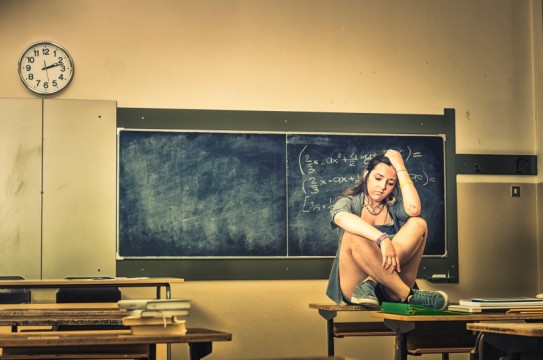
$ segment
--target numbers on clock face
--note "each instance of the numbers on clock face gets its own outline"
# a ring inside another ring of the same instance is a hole
[[[58,92],[68,85],[73,76],[73,62],[67,51],[60,46],[49,42],[34,43],[26,49],[21,56],[19,63],[19,72],[22,82],[31,90],[40,94],[50,94]]]

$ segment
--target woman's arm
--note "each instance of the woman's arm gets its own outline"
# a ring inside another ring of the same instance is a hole
[[[334,223],[349,233],[361,236],[371,241],[376,241],[384,234],[373,226],[370,225],[360,217],[345,211],[337,213],[334,217]],[[394,271],[400,272],[400,261],[397,256],[395,248],[390,240],[390,236],[383,239],[380,246],[382,257],[382,268],[392,273]]]
[[[400,153],[394,150],[388,150],[384,155],[389,158],[396,171],[400,190],[401,192],[405,211],[410,217],[420,216],[421,210],[421,202],[417,191],[410,177]]]
[[[333,219],[334,223],[346,231],[352,234],[358,235],[370,240],[375,241],[383,234],[374,227],[370,225],[364,220],[361,217],[346,211],[341,211],[336,214]]]

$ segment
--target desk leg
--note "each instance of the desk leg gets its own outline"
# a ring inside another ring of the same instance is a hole
[[[396,333],[395,360],[407,360],[408,353],[407,352],[407,334],[415,329],[415,322],[407,322],[388,319],[384,319],[384,324]]]
[[[166,284],[165,287],[165,293],[166,299],[171,299],[171,288],[170,284]],[[166,346],[167,358],[167,360],[171,360],[171,345],[169,342]],[[157,289],[157,294],[156,298],[159,299],[161,298],[161,286],[158,286]]]
[[[189,347],[190,359],[193,360],[199,360],[210,354],[212,351],[212,342],[196,342],[194,343],[189,343]]]
[[[319,310],[319,314],[327,321],[327,346],[328,356],[330,357],[334,356],[335,351],[334,346],[334,340],[333,329],[334,319],[337,315],[337,311],[331,310]]]
[[[395,349],[395,360],[407,360],[407,335],[405,334],[396,334],[397,349]]]
[[[327,321],[327,343],[328,355],[329,357],[333,357],[335,352],[334,345],[333,326],[333,322],[334,324],[333,318],[328,320]]]
[[[149,347],[149,360],[156,360],[157,355],[156,351],[156,344],[150,344]]]
[[[165,298],[167,299],[171,299],[171,286],[168,284],[164,285],[163,285],[165,289]],[[161,298],[161,291],[162,287],[160,284],[157,288],[156,298],[159,299]]]

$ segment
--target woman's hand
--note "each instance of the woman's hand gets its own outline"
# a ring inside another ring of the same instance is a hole
[[[401,271],[399,258],[397,256],[394,246],[391,241],[391,240],[387,238],[381,242],[381,251],[383,260],[382,265],[383,269],[392,273],[393,273],[395,269],[398,273]]]
[[[403,169],[405,169],[405,167],[403,159],[401,153],[395,150],[390,149],[385,152],[384,156],[388,158],[391,162],[392,165],[396,171]]]

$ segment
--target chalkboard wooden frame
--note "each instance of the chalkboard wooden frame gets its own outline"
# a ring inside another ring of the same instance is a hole
[[[446,255],[437,257],[424,257],[419,272],[419,277],[440,282],[458,282],[457,221],[455,163],[455,109],[445,109],[442,115],[414,114],[370,114],[248,111],[196,110],[119,108],[117,112],[117,127],[126,129],[222,131],[259,132],[289,132],[339,134],[345,133],[352,134],[442,135],[445,139],[445,154],[446,178],[445,189],[447,245]],[[332,260],[328,258],[262,259],[147,259],[117,258],[117,276],[181,276],[189,280],[250,279],[322,279],[328,276]]]

